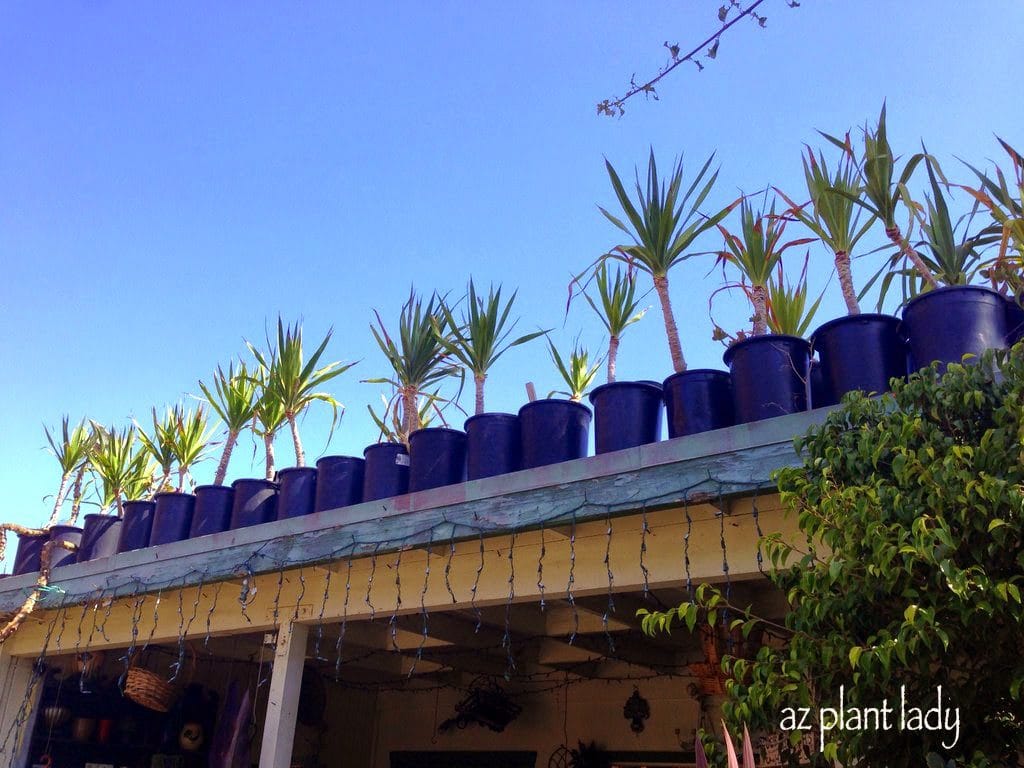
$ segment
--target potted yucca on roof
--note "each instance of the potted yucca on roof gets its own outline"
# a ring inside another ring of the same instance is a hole
[[[646,314],[637,295],[636,276],[632,269],[617,267],[613,275],[606,260],[597,264],[589,282],[596,286],[596,299],[587,292],[586,285],[581,287],[584,297],[604,326],[609,338],[606,362],[607,381],[590,392],[589,399],[593,407],[595,430],[595,453],[600,454],[655,442],[660,439],[662,414],[662,388],[660,383],[649,381],[617,381],[616,376],[619,347],[623,333]]]
[[[865,193],[859,172],[850,155],[843,153],[834,169],[830,169],[824,155],[807,147],[803,167],[809,201],[799,205],[779,190],[775,190],[791,208],[785,214],[801,221],[833,255],[837,276],[848,314],[825,323],[812,333],[810,340],[819,360],[812,362],[813,403],[815,407],[834,404],[848,391],[883,392],[888,390],[890,378],[905,375],[905,345],[899,334],[899,319],[889,314],[862,313],[852,274],[851,263],[855,248],[877,218],[874,212],[868,213],[854,202]]]
[[[769,333],[769,283],[787,249],[811,242],[812,237],[783,241],[788,218],[776,213],[774,201],[767,212],[755,210],[745,198],[740,207],[740,229],[737,235],[720,225],[726,246],[718,255],[718,264],[739,271],[739,278],[726,286],[741,288],[753,308],[752,329],[730,345],[724,356],[724,362],[729,365],[736,421],[744,423],[807,409],[810,353],[809,341],[794,335]]]
[[[646,184],[642,186],[637,172],[635,201],[631,198],[611,164],[606,161],[606,168],[624,218],[619,218],[602,208],[604,216],[632,239],[632,243],[615,247],[600,260],[614,259],[624,262],[637,271],[650,275],[661,306],[666,335],[674,374],[664,380],[663,389],[669,412],[669,436],[673,437],[730,425],[721,420],[722,409],[706,407],[729,399],[728,375],[723,371],[688,370],[680,341],[669,291],[669,272],[694,254],[689,251],[699,237],[722,221],[735,206],[735,202],[708,216],[700,212],[717,179],[718,171],[708,174],[714,157],[709,157],[688,187],[683,188],[683,162],[678,160],[667,182],[659,177],[653,151],[649,155]]]
[[[512,472],[520,469],[520,434],[518,416],[510,413],[487,412],[485,408],[485,384],[491,368],[509,349],[526,343],[544,334],[538,331],[515,337],[511,337],[518,320],[510,317],[517,294],[513,292],[505,301],[502,297],[502,286],[490,287],[486,296],[477,293],[471,278],[459,315],[442,300],[440,307],[445,323],[435,329],[438,339],[450,358],[472,374],[475,388],[475,413],[465,421],[466,445],[466,476],[471,480]]]
[[[522,463],[524,470],[584,457],[587,453],[591,410],[580,402],[587,392],[602,366],[603,360],[591,364],[587,349],[575,342],[567,360],[549,340],[549,351],[553,364],[568,389],[549,393],[548,398],[529,402],[520,408],[519,415],[521,429]],[[564,395],[569,399],[555,398],[556,393]]]

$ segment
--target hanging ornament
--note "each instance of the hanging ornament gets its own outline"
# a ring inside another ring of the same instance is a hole
[[[623,708],[623,716],[630,721],[630,727],[633,732],[637,734],[641,733],[645,727],[644,721],[650,717],[650,706],[647,700],[640,695],[638,688],[634,687],[634,691],[627,700]]]

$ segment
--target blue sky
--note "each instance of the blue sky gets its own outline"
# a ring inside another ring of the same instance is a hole
[[[364,408],[382,389],[359,380],[387,374],[368,329],[374,307],[392,323],[409,289],[461,292],[469,275],[520,290],[521,328],[551,327],[562,344],[578,335],[595,350],[604,343],[599,325],[581,301],[563,318],[568,277],[620,240],[595,205],[614,205],[602,157],[628,176],[652,146],[665,167],[681,152],[693,170],[714,150],[722,169],[714,204],[775,184],[802,198],[801,149],[820,129],[841,133],[874,117],[887,98],[891,139],[899,151],[914,152],[922,138],[952,173],[967,181],[953,155],[981,164],[999,155],[993,133],[1024,147],[1024,108],[1014,95],[1024,27],[1024,4],[1009,0],[980,3],[806,0],[793,11],[781,0],[766,1],[767,29],[742,22],[723,40],[718,58],[702,72],[685,65],[662,83],[659,101],[633,100],[621,120],[597,116],[594,105],[665,62],[664,41],[694,44],[716,27],[716,2],[682,3],[397,3],[385,8],[364,4],[213,4],[208,7],[117,2],[38,4],[11,1],[0,8],[0,357],[5,385],[0,421],[0,518],[26,523],[43,521],[59,477],[56,463],[44,450],[43,424],[57,425],[62,413],[119,426],[198,391],[195,381],[245,351],[243,339],[259,340],[279,312],[288,320],[303,318],[309,340],[334,327],[329,359],[363,360],[331,388],[349,411],[328,446],[326,412],[312,413],[302,425],[309,455],[359,452],[376,437]],[[722,345],[712,341],[706,298],[722,280],[705,257],[693,259],[672,275],[673,297],[690,366],[721,366]],[[490,376],[488,408],[514,411],[525,399],[525,380],[546,392],[557,385],[545,350],[535,344],[509,353]],[[622,341],[619,378],[662,378],[672,371],[656,306]],[[261,460],[245,437],[228,477],[259,476]],[[830,276],[830,258],[812,245],[812,284],[820,290]],[[738,327],[746,316],[740,303],[723,300],[715,312],[722,325]],[[819,321],[843,313],[837,285],[830,282]],[[290,443],[281,435],[278,463],[290,464]],[[865,280],[875,256],[855,264],[856,275]],[[197,477],[210,480],[213,461]]]

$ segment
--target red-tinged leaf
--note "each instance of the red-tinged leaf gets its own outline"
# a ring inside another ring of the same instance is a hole
[[[738,757],[730,734],[723,720],[721,721],[727,754],[727,764],[728,768],[739,768]]]
[[[699,735],[695,740],[695,768],[709,768],[709,763],[700,738]]]
[[[747,726],[744,723],[743,742],[743,762],[744,768],[756,768],[753,751],[753,747]]]

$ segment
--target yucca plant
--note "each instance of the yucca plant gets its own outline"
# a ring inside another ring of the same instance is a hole
[[[156,408],[152,408],[152,419],[153,429],[151,434],[146,432],[141,426],[136,423],[134,425],[138,440],[153,459],[161,471],[161,475],[156,484],[155,491],[169,490],[171,486],[170,480],[176,459],[175,443],[181,417],[181,405],[176,405],[171,408],[167,408],[162,418],[158,417]]]
[[[767,306],[768,324],[771,333],[795,336],[805,338],[823,297],[823,292],[808,306],[807,268],[809,259],[805,257],[803,267],[795,286],[785,279],[782,264],[778,266],[774,280],[769,281]]]
[[[245,364],[241,362],[236,373],[233,362],[225,373],[219,365],[213,379],[213,390],[200,380],[199,387],[210,406],[225,424],[227,434],[213,483],[220,485],[224,481],[231,456],[240,434],[253,420],[256,401],[256,381],[250,374]]]
[[[208,427],[208,418],[204,407],[200,405],[194,410],[176,409],[179,415],[173,443],[173,449],[178,471],[178,492],[184,492],[186,481],[194,486],[189,469],[206,457],[213,430]]]
[[[760,211],[755,212],[748,200],[744,199],[741,206],[741,226],[739,234],[734,234],[719,223],[719,229],[724,236],[725,250],[718,252],[717,261],[723,268],[729,263],[741,273],[741,280],[735,284],[745,292],[753,308],[753,321],[752,336],[764,335],[768,329],[768,285],[772,275],[780,263],[783,255],[789,248],[811,242],[814,238],[799,238],[784,243],[783,238],[789,218],[776,213],[774,200],[767,214]]]
[[[77,479],[79,473],[84,473],[88,464],[89,456],[95,442],[95,436],[85,419],[71,428],[68,416],[62,418],[61,431],[58,440],[53,436],[48,427],[43,427],[51,450],[61,467],[61,477],[51,514],[46,527],[51,527],[56,523],[69,491],[72,487],[81,488],[81,481]],[[73,484],[72,478],[76,478]]]
[[[914,205],[909,194],[907,186],[924,155],[916,154],[909,158],[896,180],[896,159],[887,137],[885,104],[883,104],[877,125],[873,130],[868,126],[863,129],[864,153],[858,168],[862,183],[862,195],[854,195],[840,188],[834,188],[834,193],[852,201],[883,223],[886,237],[897,247],[900,256],[911,263],[921,279],[932,288],[937,287],[938,282],[897,222],[896,217],[902,201],[913,217]],[[857,162],[849,134],[842,139],[821,132],[821,135],[846,153],[853,163]]]
[[[606,159],[606,168],[615,193],[626,219],[626,223],[604,209],[600,209],[607,219],[632,238],[634,244],[618,246],[603,257],[620,260],[651,276],[661,305],[671,359],[676,373],[685,370],[686,365],[670,299],[668,275],[671,269],[689,257],[688,250],[701,234],[714,227],[729,213],[735,203],[707,217],[698,210],[711,191],[718,176],[717,170],[704,181],[714,157],[709,157],[690,186],[683,192],[683,168],[681,159],[677,161],[667,184],[659,180],[653,149],[650,154],[645,188],[641,186],[638,170],[636,176],[636,203],[632,200],[611,164]]]
[[[265,460],[265,478],[270,481],[274,478],[275,464],[274,440],[278,431],[286,421],[285,408],[278,389],[272,386],[270,372],[266,366],[259,365],[253,379],[255,383],[257,394],[254,405],[252,427],[254,434],[261,438],[264,444]]]
[[[97,436],[97,443],[90,456],[90,467],[100,481],[101,503],[101,513],[115,506],[119,517],[123,515],[123,502],[144,497],[153,483],[154,466],[151,461],[151,452],[138,440],[135,426],[128,427],[120,431],[108,429],[92,421],[93,430]]]
[[[405,426],[402,416],[402,402],[396,398],[389,399],[382,394],[381,398],[383,406],[379,415],[373,407],[368,404],[367,408],[372,420],[379,430],[379,439],[391,442],[398,442],[408,445],[408,434],[405,430]],[[421,396],[418,410],[420,429],[429,426],[435,414],[436,395]]]
[[[1024,157],[1005,141],[996,137],[1010,159],[1012,188],[1001,168],[996,167],[994,179],[969,164],[965,163],[979,178],[980,186],[973,187],[958,185],[986,209],[994,221],[994,230],[999,233],[999,247],[996,256],[983,265],[983,274],[1000,293],[1020,297],[1024,288],[1024,209],[1021,204],[1024,197]]]
[[[557,349],[554,344],[549,341],[549,352],[557,371],[568,388],[566,391],[557,390],[548,395],[561,394],[568,396],[571,402],[580,402],[592,383],[602,365],[603,360],[599,359],[591,367],[589,363],[589,352],[585,349],[574,343],[567,363]]]
[[[317,367],[333,332],[329,330],[307,362],[304,358],[302,328],[299,322],[287,327],[279,316],[277,324],[277,336],[269,355],[265,355],[251,344],[247,343],[250,350],[259,363],[268,373],[264,386],[275,389],[291,431],[297,466],[305,466],[305,455],[298,428],[297,418],[315,402],[325,403],[332,408],[331,432],[336,427],[342,406],[331,394],[317,390],[327,382],[351,368],[355,363],[344,364],[336,361]]]
[[[617,268],[613,277],[609,275],[607,262],[600,262],[592,275],[597,287],[598,301],[595,301],[584,289],[583,296],[598,316],[609,335],[607,359],[607,380],[610,384],[616,380],[617,355],[621,337],[626,329],[643,318],[649,308],[641,308],[641,304],[636,295],[637,288],[635,274],[629,269]]]
[[[509,338],[519,319],[508,321],[517,293],[513,292],[506,302],[502,302],[500,284],[496,289],[490,285],[486,298],[477,294],[473,280],[469,281],[465,308],[458,319],[443,298],[438,301],[438,313],[444,320],[434,328],[442,349],[460,363],[473,375],[475,390],[475,414],[483,414],[485,409],[485,384],[489,370],[508,349],[521,345],[542,335],[546,331],[536,331],[513,339]]]
[[[791,208],[785,213],[801,221],[833,253],[835,266],[843,297],[850,315],[860,314],[860,307],[852,276],[851,259],[854,248],[876,219],[872,214],[860,225],[860,215],[864,211],[853,202],[861,197],[863,190],[855,164],[849,155],[843,154],[833,173],[829,169],[823,154],[819,151],[817,158],[811,147],[806,147],[806,156],[802,158],[806,186],[810,199],[800,206],[779,190],[775,190]]]
[[[378,312],[374,311],[376,324],[369,327],[392,369],[393,377],[366,379],[365,383],[386,383],[393,387],[401,403],[403,432],[406,436],[421,427],[419,395],[448,377],[460,375],[460,369],[448,360],[445,345],[437,330],[446,327],[446,318],[442,309],[443,299],[434,294],[425,305],[420,297],[412,291],[402,308],[399,319],[397,343],[388,333]]]

